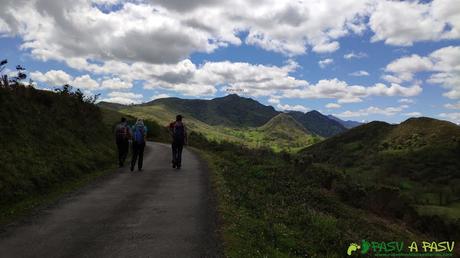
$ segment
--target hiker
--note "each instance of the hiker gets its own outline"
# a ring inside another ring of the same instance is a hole
[[[124,166],[124,163],[128,154],[129,147],[130,131],[125,117],[121,117],[121,121],[115,128],[115,133],[116,143],[118,151],[118,156],[119,166],[120,168]]]
[[[183,117],[181,115],[177,115],[176,117],[176,121],[169,124],[169,131],[172,138],[172,164],[173,168],[181,169],[181,158],[182,154],[183,146],[187,144],[187,136],[186,127],[182,120]]]
[[[142,119],[138,119],[134,126],[132,128],[132,151],[133,149],[131,164],[131,171],[133,171],[136,164],[137,159],[138,161],[138,170],[142,172],[143,159],[144,151],[146,143],[147,132],[147,128],[144,124]]]

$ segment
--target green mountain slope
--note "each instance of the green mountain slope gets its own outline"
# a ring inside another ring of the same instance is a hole
[[[319,112],[314,110],[306,113],[304,113],[297,111],[292,111],[287,113],[295,119],[307,129],[312,132],[318,135],[325,137],[330,137],[348,130],[343,125],[336,121],[327,117],[327,116],[323,115]]]
[[[285,150],[294,151],[303,148],[321,140],[321,137],[315,136],[310,133],[301,125],[289,116],[282,114],[278,115],[261,127],[232,127],[220,125],[210,125],[190,115],[185,114],[184,120],[190,132],[202,134],[208,139],[220,142],[225,141],[241,144],[252,148],[261,147],[271,148],[277,151]],[[154,121],[165,127],[174,120],[176,114],[181,112],[157,103],[146,105],[142,105],[127,107],[119,111],[123,113],[135,117],[140,117]]]
[[[56,187],[60,187],[67,182],[77,180],[89,174],[109,168],[115,163],[115,149],[111,127],[103,123],[103,118],[101,113],[95,105],[82,101],[79,97],[71,93],[59,93],[37,90],[31,87],[13,86],[5,88],[0,87],[0,134],[2,139],[0,143],[0,207],[4,207],[18,203],[27,198],[48,193]],[[4,209],[5,213],[9,209]]]
[[[273,107],[263,105],[253,99],[241,97],[235,94],[209,100],[189,99],[169,98],[160,99],[144,104],[144,106],[155,105],[161,105],[168,110],[173,110],[179,113],[191,116],[201,121],[210,125],[221,125],[233,127],[256,127],[264,124],[279,113]]]
[[[460,158],[460,127],[452,123],[428,118],[412,118],[398,125],[392,125],[382,122],[372,122],[352,129],[340,135],[328,139],[306,149],[301,152],[307,163],[311,162],[342,170],[349,176],[348,195],[353,197],[353,202],[367,207],[377,212],[387,212],[400,215],[402,211],[409,213],[411,208],[423,215],[436,215],[446,219],[460,219]],[[389,209],[383,201],[386,197],[409,204],[398,210],[394,207]],[[358,193],[364,189],[368,194]],[[377,194],[383,199],[375,200]],[[357,185],[365,187],[358,190]]]

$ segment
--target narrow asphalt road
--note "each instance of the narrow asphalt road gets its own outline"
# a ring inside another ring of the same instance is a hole
[[[144,170],[131,172],[126,168],[120,169],[113,175],[102,181],[84,189],[55,206],[44,210],[40,215],[21,225],[10,228],[0,235],[0,257],[10,258],[19,257],[220,257],[219,246],[215,231],[215,214],[209,186],[207,170],[195,154],[184,148],[183,157],[183,169],[177,170],[170,167],[170,145],[154,143],[148,143],[144,160]]]

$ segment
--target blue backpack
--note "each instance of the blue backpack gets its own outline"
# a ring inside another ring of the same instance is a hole
[[[144,143],[145,140],[144,139],[145,131],[144,126],[137,126],[134,128],[134,132],[133,137],[134,142],[139,143]]]

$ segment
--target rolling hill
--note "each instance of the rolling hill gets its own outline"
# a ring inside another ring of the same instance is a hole
[[[307,148],[300,153],[307,161],[342,170],[349,178],[348,192],[352,194],[355,184],[361,185],[371,194],[386,189],[394,194],[396,199],[403,200],[420,214],[441,216],[445,219],[460,219],[460,158],[460,127],[452,123],[424,117],[409,119],[398,125],[375,121],[352,129],[344,133]],[[353,200],[355,203],[370,202],[363,194]],[[374,206],[379,202],[374,200]],[[378,211],[380,208],[372,207]],[[383,203],[381,207],[387,207]]]
[[[102,102],[98,104],[102,108],[114,110],[123,110],[128,113],[136,113],[137,115],[154,116],[158,122],[165,123],[174,118],[176,114],[181,113],[187,118],[191,120],[193,125],[210,126],[217,126],[229,128],[256,128],[264,125],[271,119],[283,112],[276,111],[273,107],[264,105],[250,98],[241,97],[235,94],[231,94],[224,97],[216,98],[211,100],[168,98],[157,99],[150,102],[138,105],[132,105],[128,106],[114,103]],[[343,132],[348,129],[335,120],[316,111],[305,113],[295,111],[291,111],[287,113],[292,117],[310,132],[322,137],[329,137]],[[154,114],[148,113],[151,111],[156,113]],[[168,113],[168,119],[164,116]],[[351,123],[354,121],[346,121]],[[145,110],[145,112],[140,111]]]
[[[169,110],[173,110],[180,113],[191,116],[203,122],[213,126],[218,125],[233,127],[257,127],[264,124],[279,113],[273,107],[263,105],[253,99],[241,97],[235,94],[227,95],[227,96],[210,100],[190,99],[168,98],[158,99],[142,105],[144,106],[161,105]]]
[[[318,135],[325,137],[330,137],[344,132],[348,129],[338,122],[329,118],[326,116],[315,110],[305,113],[297,111],[291,111],[287,113],[295,119],[307,129],[312,132]]]

